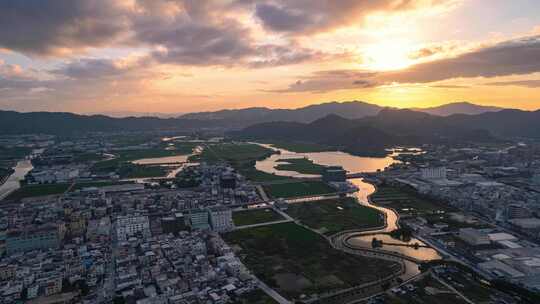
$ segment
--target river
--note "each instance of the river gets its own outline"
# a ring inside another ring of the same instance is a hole
[[[329,166],[332,165],[337,165],[341,166],[350,173],[369,172],[375,172],[378,170],[382,170],[392,164],[399,162],[388,156],[383,158],[369,157],[361,157],[338,151],[299,153],[294,152],[283,149],[279,149],[267,144],[258,144],[264,147],[272,149],[281,152],[278,154],[274,154],[263,160],[257,161],[255,166],[258,170],[283,176],[295,177],[299,178],[308,177],[319,177],[319,175],[303,174],[293,171],[278,170],[274,168],[280,163],[276,162],[280,159],[291,158],[307,158],[318,164]]]
[[[20,181],[24,179],[25,176],[33,167],[30,160],[22,160],[17,162],[16,166],[12,168],[16,171],[6,180],[6,182],[0,186],[0,201],[6,197],[11,193],[19,188],[20,188]]]
[[[385,214],[387,223],[386,227],[377,230],[367,231],[361,234],[353,233],[346,239],[349,246],[360,248],[372,248],[372,240],[374,237],[384,242],[382,249],[386,251],[390,251],[405,255],[420,260],[430,260],[439,259],[440,257],[436,250],[428,247],[421,247],[415,248],[409,246],[418,243],[418,245],[425,246],[426,244],[416,238],[412,238],[407,242],[392,238],[388,233],[399,227],[399,217],[394,210],[380,206],[375,205],[370,203],[369,196],[374,193],[376,189],[373,185],[366,182],[361,178],[348,179],[353,184],[359,189],[353,195],[357,198],[359,203],[376,209]],[[277,149],[269,145],[261,144],[262,146],[280,151],[280,154],[275,154],[268,158],[257,162],[255,167],[259,170],[280,175],[300,178],[305,177],[317,177],[320,175],[314,175],[302,174],[292,171],[277,170],[274,167],[278,165],[277,160],[285,158],[301,158],[306,157],[317,164],[326,165],[339,165],[351,173],[370,172],[375,172],[378,170],[382,170],[394,163],[398,162],[393,157],[401,152],[395,150],[393,154],[385,158],[363,157],[356,156],[341,152],[335,152],[297,153],[281,149]],[[404,260],[406,267],[406,273],[401,277],[405,280],[419,273],[417,265],[410,261]],[[412,153],[421,153],[415,149]],[[404,153],[411,153],[410,151]]]

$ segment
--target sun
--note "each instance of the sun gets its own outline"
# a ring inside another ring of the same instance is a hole
[[[370,70],[380,71],[397,70],[407,68],[415,62],[409,57],[414,48],[412,44],[404,40],[385,40],[368,46],[362,52],[364,60],[363,67]]]

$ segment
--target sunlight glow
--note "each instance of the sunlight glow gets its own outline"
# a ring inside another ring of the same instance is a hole
[[[410,58],[410,54],[414,49],[413,45],[409,42],[404,40],[386,40],[369,46],[363,51],[364,59],[364,67],[370,70],[384,71],[389,70],[397,70],[406,68],[413,64],[414,60]]]

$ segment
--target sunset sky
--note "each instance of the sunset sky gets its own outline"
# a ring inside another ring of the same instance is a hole
[[[217,0],[1,0],[0,5],[0,109],[23,111],[63,111],[90,113],[123,111],[176,113],[256,106],[291,108],[328,101],[360,100],[385,106],[404,107],[424,107],[459,101],[533,110],[540,108],[540,0]]]

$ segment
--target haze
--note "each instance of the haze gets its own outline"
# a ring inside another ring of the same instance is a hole
[[[124,112],[173,113],[257,106],[276,108],[291,108],[333,100],[363,100],[380,105],[398,107],[426,107],[464,100],[479,104],[532,110],[539,108],[540,78],[540,2],[533,0],[379,0],[375,1],[275,0],[182,1],[156,0],[29,1],[5,0],[0,2],[0,108],[21,111],[66,111],[82,113]]]

